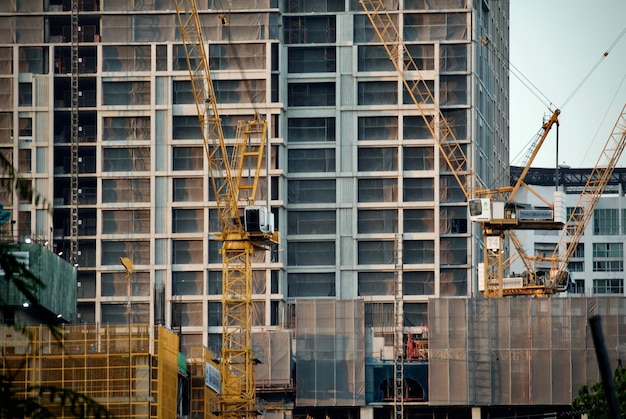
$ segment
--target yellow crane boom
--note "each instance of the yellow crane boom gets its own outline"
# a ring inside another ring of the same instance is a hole
[[[523,182],[524,178],[552,127],[558,124],[559,109],[555,110],[549,120],[543,124],[541,133],[536,137],[528,153],[524,170],[515,186],[487,189],[481,185],[466,155],[468,144],[457,139],[450,125],[437,105],[437,101],[410,53],[406,47],[396,24],[386,8],[384,0],[359,0],[372,26],[395,68],[407,92],[418,109],[449,168],[459,184],[468,201],[471,213],[473,204],[486,202],[486,199],[473,200],[474,196],[485,196],[503,201],[512,200],[519,189],[523,186],[528,187]],[[496,220],[480,220],[485,244],[485,263],[481,273],[486,283],[497,284],[486,291],[487,296],[503,296],[502,280],[504,275],[504,251],[502,244],[505,233],[510,237],[519,257],[527,264],[528,258],[513,230],[537,228],[559,229],[563,227],[563,221],[547,220],[521,220],[517,218]],[[528,289],[519,293],[527,293]]]
[[[551,265],[548,287],[554,292],[566,289],[568,276],[567,266],[577,247],[600,199],[606,188],[626,146],[626,103],[621,111],[609,137],[579,196],[578,200],[561,234],[554,252],[550,259]],[[559,252],[562,247],[566,248],[564,252]]]
[[[178,26],[187,62],[191,83],[219,217],[220,231],[213,236],[222,242],[222,344],[219,362],[220,368],[220,392],[217,405],[212,408],[215,413],[227,418],[253,418],[262,412],[262,406],[256,399],[255,370],[256,360],[252,350],[252,257],[257,249],[263,249],[278,242],[278,234],[274,231],[272,214],[266,207],[253,206],[267,137],[267,122],[258,118],[238,125],[237,138],[231,157],[224,138],[197,7],[195,0],[175,0]],[[244,167],[249,175],[244,179]]]

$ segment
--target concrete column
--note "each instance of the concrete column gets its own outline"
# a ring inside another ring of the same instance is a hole
[[[374,418],[373,409],[372,407],[361,407],[360,410],[360,419],[372,419]]]
[[[481,407],[472,407],[471,412],[471,418],[474,419],[481,419]]]

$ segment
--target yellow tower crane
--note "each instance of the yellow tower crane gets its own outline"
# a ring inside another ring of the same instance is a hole
[[[510,202],[523,184],[523,180],[540,148],[552,127],[558,124],[559,110],[555,110],[549,120],[544,124],[528,153],[528,160],[518,183],[513,187],[505,187],[494,189],[486,189],[475,174],[466,153],[467,142],[458,141],[454,132],[439,107],[436,98],[406,46],[400,34],[396,20],[388,11],[383,0],[359,0],[373,28],[395,68],[408,94],[419,111],[450,170],[468,201],[470,212],[474,219],[473,208],[475,204],[498,202],[505,206],[518,208],[514,203]],[[488,278],[487,282],[493,284],[486,296],[502,296],[503,267],[505,263],[504,251],[502,243],[505,231],[511,240],[522,260],[526,261],[525,253],[513,230],[541,227],[547,229],[561,229],[565,220],[555,220],[553,216],[549,219],[517,221],[492,219],[491,214],[489,220],[479,220],[483,225],[483,235],[486,244],[484,271]],[[495,241],[498,246],[492,246]],[[483,198],[473,199],[478,196]]]
[[[239,124],[231,157],[224,138],[197,7],[195,0],[175,0],[178,25],[188,66],[192,90],[202,133],[211,181],[218,211],[220,230],[213,236],[222,242],[222,344],[219,362],[220,378],[220,392],[217,404],[213,409],[214,413],[227,418],[253,418],[262,412],[262,406],[256,399],[255,374],[255,358],[252,349],[252,257],[257,249],[266,249],[278,243],[278,233],[274,231],[273,216],[267,207],[253,205],[263,159],[267,133],[267,122],[256,116],[254,120]],[[244,165],[247,174],[244,178]]]

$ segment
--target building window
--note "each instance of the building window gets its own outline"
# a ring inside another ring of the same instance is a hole
[[[201,302],[187,303],[172,302],[172,319],[171,323],[173,327],[198,326],[202,326],[203,320],[203,305]]]
[[[431,132],[431,128],[429,128],[433,126],[433,117],[429,116],[427,117],[428,123],[420,116],[405,116],[403,122],[403,135],[404,139],[410,139],[433,140],[433,135]]]
[[[102,151],[102,167],[104,172],[149,171],[150,169],[150,149],[146,147],[142,147],[140,148],[104,148]]]
[[[364,141],[391,140],[397,140],[398,136],[398,118],[395,116],[376,116],[372,117],[358,117],[358,141]]]
[[[455,106],[468,104],[468,95],[467,82],[468,78],[464,75],[458,76],[444,76],[442,75],[440,79],[440,87],[439,91],[440,95],[440,105],[445,106]]]
[[[222,326],[222,302],[208,302],[208,326]]]
[[[205,156],[204,149],[201,147],[174,147],[172,151],[172,161],[173,170],[177,171],[184,170],[202,170]]]
[[[593,214],[594,228],[594,235],[616,235],[620,234],[619,221],[619,209],[615,208],[609,208],[605,209],[596,209]]]
[[[290,273],[287,275],[288,285],[288,297],[333,297],[336,295],[335,282],[335,274],[325,272],[321,273]]]
[[[292,149],[288,150],[288,171],[292,173],[313,172],[317,173],[330,172],[335,172],[335,149],[329,149]]]
[[[19,131],[18,131],[20,139],[32,139],[33,133],[32,122],[32,118],[28,117],[20,117],[18,121],[19,127]]]
[[[360,45],[358,48],[358,71],[368,72],[369,71],[395,71],[395,66],[391,61],[387,52],[383,46],[377,45]]]
[[[317,241],[307,242],[289,241],[287,246],[288,260],[288,265],[293,266],[300,266],[335,265],[336,254],[335,243],[334,241]]]
[[[393,209],[394,210],[358,210],[358,218],[357,225],[359,234],[395,233],[398,231],[398,217],[397,210]]]
[[[403,198],[404,202],[414,202],[433,201],[434,197],[434,180],[431,178],[405,178],[403,181]]]
[[[121,179],[102,179],[102,198],[104,203],[124,203],[149,202],[151,193],[150,179],[146,178],[125,178]]]
[[[264,70],[266,63],[265,44],[255,44],[248,43],[244,44],[209,44],[209,67],[213,70],[228,70],[236,69],[237,71],[244,70]]]
[[[290,83],[288,86],[288,106],[294,107],[335,106],[336,102],[335,97],[335,83],[331,82],[325,83]]]
[[[102,139],[105,141],[150,141],[150,117],[105,117],[103,120],[103,130]]]
[[[102,212],[102,234],[145,234],[150,233],[150,209],[144,210],[118,210],[114,211],[104,210]]]
[[[415,102],[422,104],[432,104],[435,96],[435,87],[434,80],[413,80],[409,81],[411,88],[412,96],[403,84],[403,104],[415,104]]]
[[[421,71],[428,70],[434,70],[434,44],[410,44],[406,45],[407,51],[415,63],[415,67]]]
[[[396,202],[398,197],[397,179],[393,178],[373,178],[371,179],[358,179],[358,202]]]
[[[464,12],[459,13],[455,12],[451,13],[430,13],[408,14],[404,14],[404,29],[403,38],[407,41],[457,40],[467,40],[469,34],[467,19],[468,14]]]
[[[468,282],[467,273],[467,269],[441,269],[440,276],[440,295],[449,297],[454,296],[463,296],[467,295],[467,288]]]
[[[117,46],[103,46],[103,72],[120,72],[143,71],[150,71],[150,64],[151,54],[149,45],[119,45]]]
[[[326,234],[335,234],[336,230],[336,211],[296,211],[288,210],[288,235]]]
[[[440,214],[440,230],[442,234],[462,234],[467,233],[467,209],[464,207],[441,207]]]
[[[324,0],[311,2],[310,0],[291,0],[286,3],[287,13],[301,13],[316,12],[320,13],[329,12],[341,12],[345,10],[345,5],[343,2],[339,2],[335,0]]]
[[[403,271],[403,291],[405,295],[433,295],[435,286],[434,276],[434,272],[430,271]]]
[[[441,238],[440,247],[440,263],[443,265],[455,265],[466,264],[468,252],[467,245],[467,238],[459,238],[447,237],[445,238]]]
[[[336,40],[335,36],[336,32],[336,16],[303,16],[285,17],[284,24],[285,31],[284,38],[286,44],[299,44],[322,43],[334,43]]]
[[[441,72],[454,72],[458,71],[463,72],[467,72],[467,60],[468,50],[465,44],[458,45],[450,44],[440,45],[440,66]]]
[[[404,327],[419,326],[423,326],[428,325],[428,303],[405,303],[403,307],[404,315]]]
[[[584,261],[571,261],[568,263],[567,270],[570,272],[584,272]]]
[[[172,140],[202,139],[203,137],[198,118],[197,116],[173,116],[173,128]]]
[[[387,81],[375,81],[371,82],[358,82],[358,105],[393,105],[398,103],[398,84],[394,81],[387,82]]]
[[[434,209],[406,209],[403,211],[404,231],[406,233],[423,233],[434,232]]]
[[[172,240],[172,264],[200,264],[203,260],[203,240]]]
[[[358,264],[362,265],[383,264],[393,264],[395,260],[395,241],[369,240],[360,240],[358,243]]]
[[[204,191],[202,178],[173,178],[173,198],[174,202],[201,202],[203,199],[203,193]]]
[[[336,200],[336,179],[313,179],[309,180],[288,180],[288,202],[293,204],[300,203],[334,203]]]
[[[122,105],[126,106],[133,105],[150,105],[150,82],[146,81],[128,81],[124,82],[104,82],[102,95],[103,105]]]
[[[19,101],[18,106],[32,106],[32,83],[28,83],[22,82],[24,83],[19,83]]]
[[[538,242],[534,244],[534,250],[536,255],[541,258],[550,257],[553,255],[556,249],[557,245],[556,243],[540,243]]]
[[[394,272],[358,272],[358,295],[361,296],[389,295],[393,295],[395,292],[395,276]]]
[[[576,279],[575,282],[573,289],[568,292],[579,294],[585,294],[585,280],[583,279]]]
[[[363,14],[354,14],[354,29],[353,38],[355,43],[380,43],[380,40],[369,19],[367,15]],[[390,17],[395,27],[398,27],[398,14],[391,14]],[[362,11],[362,7],[359,6],[357,10]]]
[[[408,264],[429,264],[434,263],[434,242],[431,240],[406,240],[402,243],[404,244],[403,253],[403,263]]]
[[[242,103],[261,103],[265,101],[265,97],[266,85],[265,80],[213,80],[216,98],[216,102],[221,103],[235,104]]]
[[[377,303],[365,302],[364,307],[364,323],[365,327],[394,327],[394,303]]]
[[[172,274],[172,295],[203,295],[203,275],[201,271],[174,271]]]
[[[403,149],[403,170],[407,171],[418,170],[416,171],[430,170],[434,170],[434,148],[430,147],[405,147]]]
[[[336,47],[305,47],[303,48],[288,48],[288,73],[327,73],[336,71]]]
[[[288,123],[288,142],[335,142],[335,118],[330,117],[328,118],[289,118]]]
[[[173,209],[172,216],[172,233],[196,233],[203,230],[204,223],[203,210],[201,209]]]
[[[593,272],[618,272],[623,271],[623,243],[593,243]]]
[[[383,171],[395,171],[398,169],[397,148],[358,148],[358,171],[372,172]]]
[[[121,240],[115,241],[103,240],[101,244],[101,265],[119,265],[119,258],[121,255],[125,255],[131,259],[135,265],[150,264],[150,242],[147,240],[143,241],[137,240]]]
[[[624,279],[593,279],[593,294],[623,294],[624,290]]]

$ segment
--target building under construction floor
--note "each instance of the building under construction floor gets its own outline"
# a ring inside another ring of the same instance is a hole
[[[587,319],[595,314],[601,317],[611,367],[616,368],[625,356],[626,299],[619,297],[574,297],[549,299],[518,298],[510,299],[432,299],[429,303],[429,324],[406,330],[399,359],[393,347],[394,327],[380,323],[365,327],[364,301],[302,301],[297,304],[298,323],[293,330],[268,331],[254,334],[254,347],[260,361],[257,370],[257,394],[263,400],[266,418],[388,418],[395,412],[407,418],[468,417],[496,417],[505,413],[514,415],[559,413],[576,417],[569,407],[581,385],[597,382],[600,377]],[[0,343],[2,375],[13,377],[13,387],[19,396],[34,395],[31,386],[50,386],[72,390],[92,398],[118,417],[199,418],[213,417],[219,382],[215,355],[206,348],[194,348],[187,359],[179,358],[178,336],[162,327],[151,329],[145,325],[125,325],[81,325],[59,327],[59,341],[47,327],[31,326],[23,333],[12,327],[1,327]],[[373,313],[377,319],[385,318],[379,313]],[[400,371],[402,383],[396,381]]]

